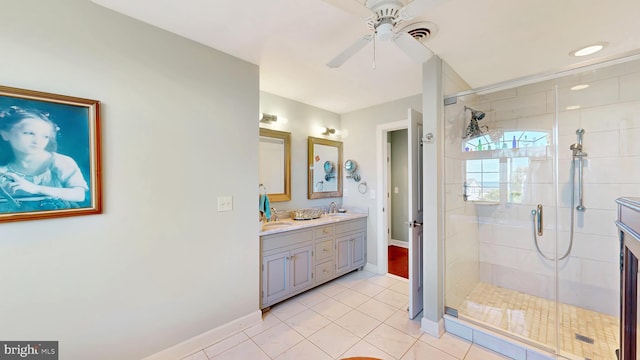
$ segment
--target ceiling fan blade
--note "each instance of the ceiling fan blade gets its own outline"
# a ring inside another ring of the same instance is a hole
[[[323,1],[354,15],[363,18],[367,18],[374,15],[372,11],[364,5],[356,0],[323,0]]]
[[[415,39],[409,34],[404,32],[400,32],[395,36],[394,41],[397,46],[402,50],[412,59],[418,63],[423,63],[430,59],[434,54],[431,50]]]
[[[401,17],[406,20],[421,16],[425,14],[429,8],[434,7],[438,5],[447,1],[448,0],[414,0],[400,10]]]
[[[336,68],[340,66],[359,51],[367,45],[372,39],[372,35],[366,35],[359,39],[328,63],[326,64],[330,68]]]

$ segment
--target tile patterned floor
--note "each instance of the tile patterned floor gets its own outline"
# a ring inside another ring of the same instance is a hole
[[[480,282],[467,297],[458,310],[460,318],[489,325],[503,331],[516,334],[535,343],[539,343],[555,349],[556,337],[556,330],[555,319],[556,307],[553,301]],[[615,350],[619,347],[619,318],[564,304],[560,304],[559,309],[561,316],[560,354],[581,359],[616,360]],[[593,343],[578,340],[582,335],[582,340],[593,340]]]
[[[450,360],[498,360],[507,358],[457,337],[446,333],[438,339],[421,332],[419,320],[409,320],[406,309],[408,304],[408,285],[407,280],[392,276],[381,276],[365,271],[356,271],[276,305],[263,315],[262,323],[231,336],[183,359],[188,360],[292,360],[296,359],[315,360],[327,360],[358,356],[375,357],[386,360],[420,360],[427,359]]]

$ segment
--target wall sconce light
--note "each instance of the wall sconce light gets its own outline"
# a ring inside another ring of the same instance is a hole
[[[270,124],[277,121],[277,116],[275,115],[264,113],[260,113],[260,118],[259,122],[261,123],[265,123]]]
[[[326,127],[324,133],[323,131],[322,135],[327,135],[327,136],[331,135],[336,134],[336,129],[332,128],[330,128]]]

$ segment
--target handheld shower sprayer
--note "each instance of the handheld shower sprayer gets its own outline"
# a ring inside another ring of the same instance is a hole
[[[582,128],[580,128],[576,130],[577,137],[578,143],[581,147],[582,146],[583,136],[585,132],[586,131]]]

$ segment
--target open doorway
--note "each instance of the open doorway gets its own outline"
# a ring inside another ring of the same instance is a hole
[[[423,235],[422,174],[422,114],[414,109],[408,109],[407,120],[378,125],[376,129],[377,135],[377,178],[383,180],[378,183],[377,189],[379,194],[377,215],[380,220],[377,225],[378,243],[378,272],[384,274],[388,274],[388,249],[391,237],[391,216],[393,212],[390,205],[391,191],[387,191],[390,187],[390,168],[388,164],[391,158],[389,154],[388,139],[391,132],[407,129],[407,144],[406,148],[407,158],[406,172],[407,190],[407,215],[400,226],[408,229],[408,249],[409,317],[413,320],[423,309]]]
[[[406,128],[387,132],[387,184],[386,189],[388,213],[387,211],[389,241],[387,249],[388,258],[387,265],[388,273],[397,276],[408,279],[408,253],[409,229],[407,225],[408,213],[408,191],[407,187],[408,181],[408,131]]]

